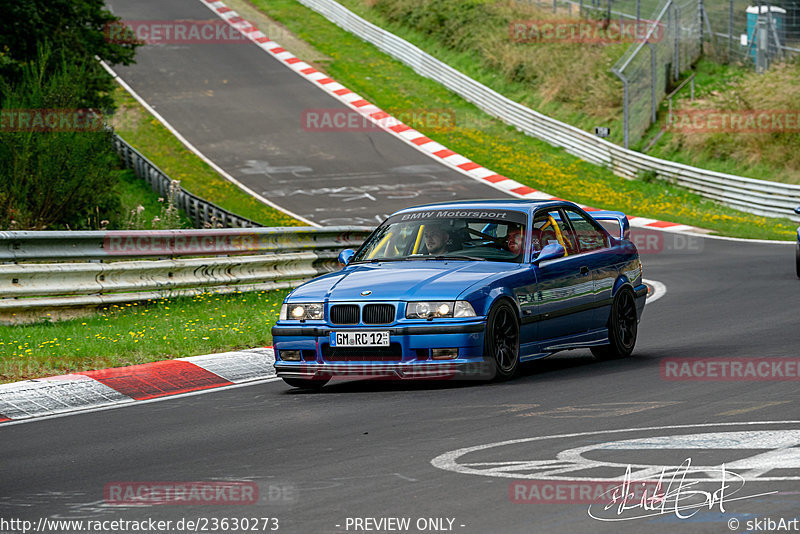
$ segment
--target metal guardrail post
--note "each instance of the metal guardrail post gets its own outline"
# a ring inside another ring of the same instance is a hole
[[[729,0],[729,10],[728,33],[728,62],[731,62],[732,51],[733,35],[733,28],[734,6],[734,0]]]
[[[637,33],[639,28],[641,20],[641,0],[636,0],[636,21]]]
[[[674,72],[673,79],[676,80],[680,78],[680,9],[677,3],[672,2],[675,11],[674,22],[674,40],[673,63]]]
[[[699,34],[700,52],[702,56],[703,50],[703,40],[704,38],[703,27],[704,19],[703,21],[704,13],[704,0],[698,0],[698,14]]]
[[[647,45],[650,51],[650,57],[651,77],[650,81],[651,95],[651,124],[656,122],[657,118],[656,84],[656,61],[655,48],[653,43],[647,42]]]
[[[624,147],[628,149],[629,141],[629,83],[626,77],[620,72],[612,68],[612,72],[623,82],[623,129]]]

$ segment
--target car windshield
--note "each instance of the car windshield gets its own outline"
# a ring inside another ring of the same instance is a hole
[[[511,262],[521,262],[524,250],[526,213],[510,210],[496,210],[460,209],[456,210],[434,210],[399,214],[391,217],[374,232],[359,250],[351,262],[401,261],[408,260],[481,260]]]

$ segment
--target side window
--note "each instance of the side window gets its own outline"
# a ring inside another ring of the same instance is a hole
[[[551,242],[555,242],[561,244],[565,249],[568,255],[578,253],[578,248],[574,237],[570,227],[563,220],[559,210],[551,210],[553,211],[542,213],[538,213],[534,219],[533,228],[532,251],[534,254]]]
[[[573,210],[565,209],[567,217],[575,233],[575,237],[581,253],[605,248],[608,246],[607,237],[598,227],[596,223],[586,218],[584,215]]]

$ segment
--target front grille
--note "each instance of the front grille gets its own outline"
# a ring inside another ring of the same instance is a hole
[[[389,347],[332,347],[329,345],[321,345],[323,358],[327,361],[402,361],[402,349],[400,344],[396,343],[391,343]]]
[[[330,308],[330,319],[332,324],[359,324],[359,305],[347,305],[335,305]]]
[[[393,322],[395,317],[395,309],[394,305],[388,304],[368,304],[364,306],[363,313],[363,320],[364,324],[388,324]]]

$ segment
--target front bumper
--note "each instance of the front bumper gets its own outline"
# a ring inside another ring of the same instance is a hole
[[[648,293],[648,286],[642,283],[634,288],[634,295],[637,311],[637,317],[640,321],[645,306]]]
[[[489,380],[494,376],[494,367],[486,361],[471,362],[404,363],[385,363],[357,364],[293,362],[275,363],[275,370],[279,377],[307,379],[328,379],[334,376],[369,377],[375,377],[395,379],[429,379],[433,380],[464,379]]]
[[[475,320],[441,324],[430,323],[381,327],[372,325],[366,326],[345,326],[280,324],[273,327],[272,332],[276,356],[275,369],[278,376],[287,378],[326,379],[335,376],[375,376],[402,379],[416,379],[420,378],[439,379],[475,377],[485,378],[491,374],[484,362],[483,353],[485,318]],[[352,349],[357,356],[349,356],[348,347],[330,347],[330,336],[332,332],[349,331],[357,332],[388,331],[391,349],[376,348],[372,355],[370,349]],[[433,360],[431,349],[458,348],[458,356],[451,360]],[[297,350],[302,352],[302,361],[285,361],[280,356],[283,350]]]

